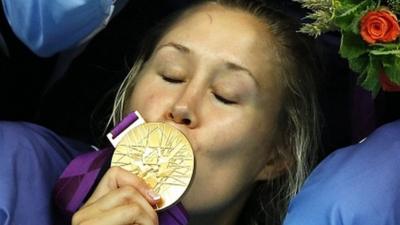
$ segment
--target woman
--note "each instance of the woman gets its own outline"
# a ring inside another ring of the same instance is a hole
[[[297,191],[304,179],[317,146],[318,134],[318,118],[314,79],[316,65],[305,39],[296,31],[297,27],[282,14],[256,1],[234,1],[222,0],[202,2],[177,14],[152,32],[142,53],[122,85],[117,95],[113,117],[115,123],[130,111],[138,110],[147,122],[165,122],[182,131],[192,144],[196,160],[196,170],[192,184],[182,200],[189,215],[190,224],[280,224],[289,200]],[[89,199],[73,216],[72,224],[157,224],[157,216],[152,206],[159,201],[159,196],[137,177],[121,169],[111,168],[105,174]],[[20,213],[38,209],[37,205],[25,204]],[[10,150],[21,151],[18,147]]]
[[[191,224],[233,224],[237,222],[241,213],[254,218],[260,217],[265,224],[278,224],[287,204],[287,199],[294,194],[304,178],[309,155],[316,145],[317,117],[314,89],[312,78],[313,60],[296,30],[283,16],[254,2],[226,1],[213,1],[193,6],[178,14],[154,34],[141,57],[136,63],[121,88],[115,106],[114,120],[119,121],[128,111],[139,110],[146,121],[169,122],[185,134],[194,147],[197,168],[193,183],[183,199],[183,204],[189,212]],[[89,200],[74,216],[73,224],[91,223],[96,224],[157,224],[156,214],[152,208],[158,198],[140,179],[120,169],[113,168],[107,172]],[[263,200],[260,205],[256,197],[245,206],[252,192]],[[256,203],[255,210],[248,210],[252,203]],[[121,186],[109,186],[110,182]]]

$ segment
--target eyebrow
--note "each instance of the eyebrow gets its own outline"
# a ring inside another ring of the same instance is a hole
[[[160,50],[161,48],[168,47],[172,47],[179,51],[183,53],[188,54],[191,52],[190,49],[185,46],[182,45],[177,43],[171,42],[158,46],[156,49],[156,52]]]
[[[229,61],[225,61],[225,65],[227,69],[234,71],[242,71],[248,74],[255,82],[258,87],[259,87],[259,84],[255,78],[252,72],[248,69],[243,66],[240,65]],[[191,53],[191,50],[187,47],[181,44],[179,44],[174,42],[171,42],[164,44],[157,47],[155,51],[157,52],[158,51],[162,48],[167,47],[172,47],[181,52],[185,54],[187,54]]]
[[[227,61],[226,63],[225,61],[225,64],[229,70],[236,71],[242,71],[249,75],[254,81],[256,84],[258,88],[259,86],[259,84],[255,78],[252,72],[248,69],[244,67],[239,65],[232,62]]]

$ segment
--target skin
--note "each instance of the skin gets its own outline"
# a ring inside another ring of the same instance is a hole
[[[277,76],[279,67],[274,57],[273,47],[267,43],[273,43],[273,37],[269,35],[267,27],[255,17],[244,12],[225,8],[215,4],[207,4],[185,13],[184,18],[174,25],[160,41],[151,57],[144,66],[129,102],[129,110],[138,110],[146,121],[166,122],[181,130],[191,142],[196,157],[196,171],[193,182],[183,199],[183,203],[190,215],[191,224],[233,224],[253,186],[256,181],[271,179],[281,173],[283,161],[275,160],[275,148],[274,141],[277,134],[277,118],[281,107],[282,89]],[[106,174],[90,199],[73,217],[73,224],[157,224],[157,218],[152,207],[158,200],[143,181],[121,169],[111,168]]]

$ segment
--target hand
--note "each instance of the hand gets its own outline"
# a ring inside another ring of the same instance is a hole
[[[161,200],[160,196],[152,191],[142,179],[131,173],[119,167],[112,167],[107,172],[102,179],[93,194],[88,200],[73,216],[72,221],[72,225],[87,225],[91,224],[100,225],[126,225],[130,224],[145,225],[158,225],[158,220],[157,215],[153,207]]]

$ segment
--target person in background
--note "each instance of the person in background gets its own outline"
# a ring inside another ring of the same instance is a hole
[[[2,3],[5,16],[11,28],[15,34],[32,52],[41,57],[48,57],[65,50],[76,47],[83,44],[89,40],[107,25],[111,17],[124,7],[128,1],[126,0],[92,0],[76,1],[78,0],[64,1],[59,0],[51,1],[27,0],[2,0]]]
[[[396,120],[377,129],[361,142],[335,151],[318,165],[307,179],[299,194],[291,202],[283,225],[396,225],[400,223],[400,179],[399,175],[400,167],[400,120]]]

